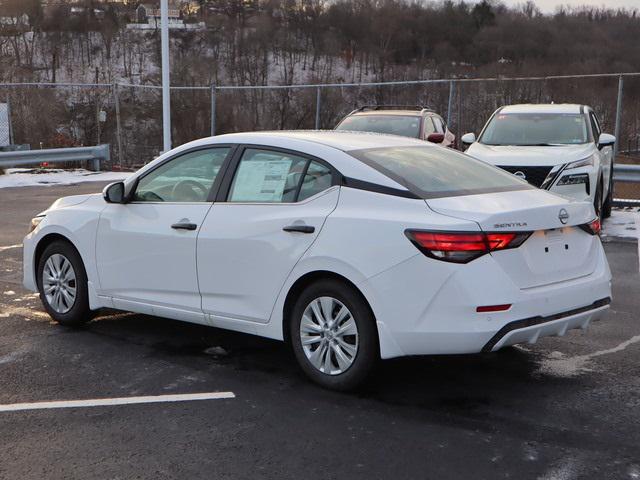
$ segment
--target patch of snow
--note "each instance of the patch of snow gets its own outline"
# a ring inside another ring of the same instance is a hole
[[[616,209],[612,210],[611,217],[604,221],[603,226],[602,237],[608,237],[634,238],[636,239],[640,238],[640,209],[637,207],[628,207],[621,209]]]
[[[218,346],[214,346],[212,347],[205,349],[203,353],[214,356],[219,357],[223,357],[228,355],[228,351],[222,347]]]
[[[537,461],[539,457],[539,455],[537,449],[532,445],[528,443],[524,445],[524,459],[528,461]]]
[[[560,461],[544,474],[538,477],[539,480],[570,480],[575,478],[578,476],[579,464],[577,460],[572,458],[568,458]]]
[[[573,377],[585,372],[592,371],[588,366],[589,363],[593,358],[622,351],[631,345],[640,342],[640,335],[637,335],[612,348],[598,351],[588,354],[565,358],[561,355],[557,355],[557,352],[553,352],[545,359],[541,361],[540,368],[541,372],[555,376],[562,377]]]
[[[94,172],[83,169],[68,170],[56,169],[48,169],[44,171],[40,169],[11,168],[6,170],[5,175],[0,175],[0,188],[33,186],[69,185],[86,182],[105,182],[123,180],[131,174],[130,172]]]

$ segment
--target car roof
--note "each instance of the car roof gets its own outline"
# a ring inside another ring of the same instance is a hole
[[[386,115],[407,116],[416,117],[420,117],[425,114],[433,114],[434,112],[430,111],[408,110],[404,110],[390,109],[386,110],[380,109],[374,110],[369,110],[354,112],[347,116],[365,116]]]
[[[290,140],[298,142],[307,142],[313,144],[318,144],[337,149],[345,152],[368,148],[378,148],[404,146],[431,146],[423,141],[408,137],[368,132],[357,132],[333,130],[298,130],[294,131],[270,131],[237,133],[221,135],[200,140],[196,142],[209,143],[215,138],[215,143],[243,143],[284,147],[283,142]]]
[[[562,104],[525,104],[511,105],[503,107],[498,111],[502,114],[533,113],[557,113],[578,114],[584,112],[584,106],[579,104],[568,104],[564,103]]]
[[[329,162],[344,176],[388,187],[405,190],[407,188],[345,152],[374,148],[416,146],[427,148],[443,148],[423,141],[407,137],[375,133],[339,131],[330,130],[324,131],[309,130],[311,131],[264,131],[226,134],[204,138],[187,143],[166,152],[140,169],[136,174],[129,177],[125,182],[128,186],[134,184],[137,178],[167,159],[191,150],[218,145],[242,144],[250,146],[286,149],[324,159]]]

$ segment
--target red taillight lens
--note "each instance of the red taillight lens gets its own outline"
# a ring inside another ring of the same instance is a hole
[[[513,304],[499,304],[501,305],[479,306],[476,308],[476,312],[481,313],[487,313],[505,311],[510,309],[512,305]]]
[[[407,230],[405,233],[415,246],[427,256],[446,261],[458,263],[466,263],[491,251],[514,248],[520,245],[530,236],[531,232],[506,233],[460,232],[427,231],[413,230]]]
[[[599,217],[591,222],[586,224],[579,225],[580,228],[588,233],[592,235],[599,235],[601,231],[601,223]]]
[[[497,250],[507,248],[510,243],[516,238],[517,234],[515,233],[488,233],[486,235],[488,242],[490,250]]]

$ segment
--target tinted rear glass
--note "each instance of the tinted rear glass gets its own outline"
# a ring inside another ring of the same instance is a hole
[[[432,198],[529,189],[535,188],[526,182],[503,170],[450,149],[425,146],[397,147],[380,148],[352,151],[348,153],[402,185],[415,194],[425,199]]]
[[[420,133],[420,117],[416,116],[384,115],[361,115],[348,117],[338,125],[337,130],[358,131],[391,134],[409,137],[418,138]]]

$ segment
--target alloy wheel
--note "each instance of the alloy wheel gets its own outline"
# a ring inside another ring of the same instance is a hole
[[[66,313],[72,308],[75,303],[76,297],[76,273],[70,261],[62,254],[57,253],[50,256],[46,262],[42,272],[42,280],[43,292],[50,307],[56,312],[62,314]]]
[[[332,297],[324,296],[315,299],[308,304],[304,311],[300,321],[300,339],[304,353],[313,367],[324,374],[333,375],[341,374],[351,367],[357,356],[359,335],[356,322],[348,308],[342,302]]]

